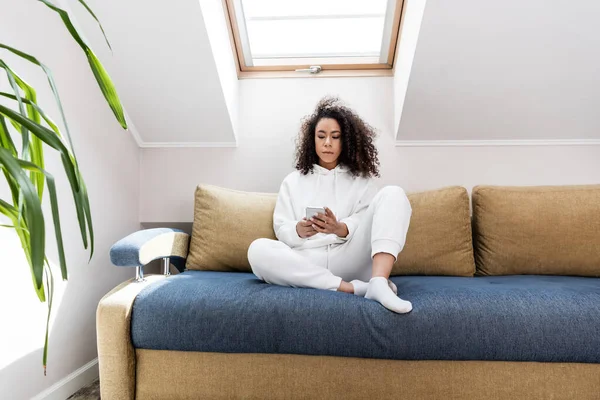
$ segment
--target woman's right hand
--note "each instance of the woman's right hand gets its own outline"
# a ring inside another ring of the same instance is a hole
[[[312,222],[307,220],[304,218],[298,222],[296,226],[296,230],[298,234],[301,238],[305,238],[310,237],[316,234],[317,232],[312,226]]]

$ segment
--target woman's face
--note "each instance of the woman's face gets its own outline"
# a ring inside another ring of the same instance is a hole
[[[317,154],[319,158],[319,165],[328,169],[336,168],[342,148],[341,129],[337,121],[332,118],[323,118],[318,121],[315,130],[315,146]]]

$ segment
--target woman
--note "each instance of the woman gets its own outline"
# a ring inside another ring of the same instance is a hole
[[[278,240],[261,238],[253,241],[248,250],[248,258],[255,275],[266,282],[279,285],[342,291],[377,301],[390,310],[400,314],[412,311],[412,303],[398,298],[396,287],[388,278],[398,255],[403,249],[412,211],[410,204],[403,190],[397,186],[388,186],[378,191],[372,177],[379,177],[377,151],[373,143],[374,130],[351,110],[340,104],[336,98],[325,98],[319,102],[314,113],[304,118],[296,149],[296,169],[282,181],[274,211],[273,227]],[[324,206],[325,212],[307,220],[305,216],[306,206]]]

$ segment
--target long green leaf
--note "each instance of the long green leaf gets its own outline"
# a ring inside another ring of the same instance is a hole
[[[49,126],[58,136],[62,138],[62,135],[57,126],[51,118],[35,103],[27,99],[22,99],[27,105],[35,109],[36,111],[44,120]],[[16,100],[15,96],[5,92],[0,92],[0,96],[14,100]]]
[[[86,54],[94,75],[99,84],[101,90],[109,104],[115,116],[121,125],[123,129],[127,129],[127,124],[125,119],[124,112],[115,87],[110,78],[107,72],[97,57],[90,48],[86,48]]]
[[[30,267],[31,277],[33,282],[35,291],[41,301],[45,301],[44,287],[36,287],[35,281],[35,276],[32,263],[31,252],[30,233],[27,225],[27,221],[22,218],[22,213],[24,202],[21,189],[13,177],[9,173],[6,168],[0,168],[5,177],[13,199],[13,202],[18,205],[18,209],[5,202],[0,200],[0,212],[10,218],[21,243],[21,246],[25,252],[25,256]],[[18,155],[16,146],[13,142],[7,127],[4,117],[0,114],[0,137],[1,147],[8,150],[16,159]],[[20,131],[20,125],[16,129]],[[13,96],[15,100],[18,98]]]
[[[19,204],[22,198],[20,189],[17,183],[9,173],[6,169],[1,168],[4,175],[7,183],[11,192],[12,198],[14,204]],[[16,223],[18,224],[22,221],[21,216],[18,211],[15,216],[16,218]],[[13,157],[17,158],[17,154],[13,154]]]
[[[24,220],[20,218],[20,214],[17,208],[6,202],[0,199],[0,213],[8,217],[12,222],[20,241],[29,266],[32,277],[32,281],[35,282],[35,277],[34,277],[31,259],[30,240],[29,241],[30,234]],[[35,291],[41,301],[45,301],[45,295],[43,287],[39,288],[34,284]]]
[[[33,135],[31,138],[31,161],[40,167],[44,169],[44,162],[43,143],[37,136]],[[44,181],[43,177],[39,174],[31,174],[30,178],[35,181],[35,185],[37,189],[38,196],[41,200],[43,198],[44,186]]]
[[[24,91],[25,95],[25,99],[31,101],[27,103],[27,108],[29,117],[36,123],[40,123],[40,117],[37,113],[36,109],[32,105],[32,103],[37,103],[37,94],[34,88],[26,82],[13,70],[4,62],[4,66],[8,73],[12,75],[16,82],[19,87]]]
[[[46,376],[47,356],[48,345],[49,327],[50,319],[52,308],[53,303],[54,287],[54,280],[53,276],[52,271],[49,264],[46,259],[46,283],[48,295],[48,311],[46,323],[46,328],[44,344],[43,357],[43,362],[44,376]]]
[[[4,117],[0,114],[0,146],[9,150],[17,158],[17,151],[7,128]],[[43,167],[43,152],[40,139],[34,135],[31,139],[32,147],[32,156],[34,162],[42,167]],[[18,204],[19,192],[18,188],[14,183],[12,179],[4,171],[7,182],[8,183],[12,193],[14,202]],[[38,191],[38,196],[41,201],[43,194],[43,177],[41,177],[42,181],[36,174],[34,177]],[[28,107],[33,109],[39,117],[39,111],[43,112],[37,105],[28,99],[22,99],[22,101],[26,103]],[[15,100],[17,100],[16,96],[4,92],[0,92],[0,96],[6,97]],[[58,129],[44,114],[44,118],[48,124],[58,131]],[[42,153],[40,156],[34,156],[38,150]],[[11,122],[16,124],[12,119]]]
[[[113,83],[108,74],[92,50],[81,37],[72,23],[67,12],[51,3],[49,0],[38,0],[59,14],[63,22],[73,38],[80,46],[84,51],[88,59],[89,64],[100,88],[116,118],[124,129],[127,129],[127,123],[126,123],[122,106]]]
[[[37,103],[37,95],[35,89],[13,71],[11,71],[19,86],[24,91],[27,108],[27,112],[30,119],[39,124],[41,123],[40,115],[37,110],[33,105]],[[37,136],[33,135],[30,139],[31,161],[41,168],[44,169],[44,160],[43,145],[41,140]],[[40,174],[31,174],[30,177],[37,188],[38,196],[42,201],[44,189],[44,177]]]
[[[16,147],[11,137],[6,124],[4,117],[0,115],[0,146],[8,150],[15,156],[17,156],[17,152]],[[16,96],[7,95],[10,96],[16,100]],[[6,95],[5,92],[1,94]]]
[[[17,183],[22,191],[25,203],[24,212],[27,224],[30,228],[31,262],[36,288],[42,288],[43,263],[45,252],[45,229],[44,218],[40,201],[31,182],[21,169],[17,160],[7,149],[0,148],[0,162]]]
[[[25,228],[15,226],[11,225],[0,224],[0,227],[11,228],[9,229],[20,230],[25,230]]]
[[[5,215],[10,219],[12,220],[18,218],[18,210],[13,206],[5,201],[1,199],[0,200],[0,213],[4,214]]]
[[[86,218],[91,220],[91,216],[86,216],[86,210],[84,202],[81,199],[81,193],[83,180],[73,157],[57,135],[49,129],[37,124],[15,112],[11,109],[0,104],[0,113],[7,117],[27,126],[31,133],[39,137],[42,141],[60,152],[63,165],[73,193],[81,233],[84,246],[87,250],[87,239],[86,224],[90,233],[90,237],[92,237],[91,228],[86,222]]]
[[[110,50],[112,51],[112,48],[109,42],[105,32],[99,20],[91,9],[85,2],[84,0],[79,0],[79,1],[86,9],[96,21],[98,24],[101,30],[107,44]]]
[[[19,210],[1,199],[0,200],[0,213],[6,215],[13,223],[15,227],[15,231],[20,239],[23,250],[30,268],[34,289],[40,301],[45,303],[46,299],[44,287],[36,287],[35,282],[35,276],[32,265],[30,238],[30,232],[24,220],[20,218]]]
[[[14,204],[19,204],[20,202],[20,193],[21,193],[17,183],[15,181],[12,176],[10,176],[6,170],[2,168],[2,170],[10,189]],[[17,217],[17,223],[20,219],[20,214],[18,214]]]
[[[20,124],[25,126],[30,131],[51,147],[59,151],[63,156],[67,156],[74,167],[76,164],[73,155],[67,148],[59,136],[57,136],[54,132],[39,124],[34,122],[11,109],[0,104],[0,113]],[[68,175],[69,173],[75,176],[73,169],[70,171],[66,171]]]
[[[32,63],[39,66],[44,72],[48,80],[50,86],[55,98],[58,107],[61,115],[62,120],[64,125],[67,138],[70,148],[74,151],[73,143],[72,142],[70,133],[67,122],[57,88],[52,74],[49,68],[34,57],[28,54],[4,44],[0,43],[0,47],[7,50]]]
[[[17,150],[8,131],[4,116],[0,115],[0,147],[8,150],[16,159],[18,156]],[[7,184],[9,185],[14,203],[18,203],[19,199],[20,191],[14,179],[10,176],[6,170],[2,169],[6,179]],[[13,97],[16,99],[16,97],[12,96]]]
[[[4,62],[4,61],[0,59],[0,68],[5,69],[10,84],[17,98],[20,112],[23,116],[27,115],[18,87],[17,83],[14,76],[12,72]],[[26,159],[29,157],[29,138],[28,131],[25,126],[21,126],[22,144],[22,157]]]
[[[15,221],[19,221],[20,216],[21,217],[19,209],[13,205],[1,199],[0,200],[0,210],[3,214],[12,219],[13,219],[14,217]],[[29,231],[25,223],[26,219],[20,219],[24,224],[17,224],[18,226],[26,228],[25,231]],[[4,169],[6,172],[7,170],[5,167]],[[0,164],[0,168],[2,167]],[[19,181],[14,180],[17,182]]]
[[[82,189],[81,194],[81,199],[85,213],[87,224],[89,228],[90,242],[90,255],[89,262],[93,256],[94,250],[94,236],[92,223],[91,212],[89,201],[89,197],[88,195],[87,188],[82,178],[81,180],[81,185]]]
[[[32,265],[31,259],[30,234],[29,230],[24,220],[20,218],[20,214],[18,209],[10,204],[0,199],[0,213],[5,215],[12,221],[21,242],[22,247],[25,251],[25,255],[30,266]],[[39,295],[41,300],[45,302],[45,297],[43,292],[43,288],[36,288],[36,291],[40,291]],[[35,282],[32,268],[30,268],[32,273],[32,280]]]
[[[33,163],[21,160],[17,161],[23,169],[27,169],[46,177],[48,185],[48,190],[50,197],[50,201],[57,243],[57,247],[59,256],[59,260],[62,278],[64,280],[68,280],[66,260],[64,252],[63,241],[60,220],[55,180],[53,175]]]
[[[23,219],[20,219],[20,214],[17,208],[1,199],[0,200],[0,214],[3,214],[9,218],[13,223],[21,241],[22,241],[22,246],[25,250],[25,254],[29,265],[31,265],[31,257],[29,234],[29,230]],[[7,171],[3,169],[5,172]]]
[[[86,229],[86,213],[83,201],[82,200],[82,179],[78,169],[72,172],[76,175],[67,174],[67,177],[71,186],[75,205],[76,213],[84,246],[87,250],[88,245]],[[64,169],[70,171],[69,161],[64,155],[61,159]],[[90,237],[92,236],[92,229],[88,226]],[[76,191],[75,185],[79,186]]]
[[[26,116],[25,107],[15,78],[12,72],[4,62],[0,59],[0,68],[5,69],[9,82],[18,101],[19,110],[22,116]],[[29,159],[29,133],[26,127],[22,125],[14,125],[16,129],[21,130],[22,142],[22,158]],[[16,184],[17,191],[12,191],[13,198],[16,198],[19,211],[19,224],[23,212],[23,208],[25,204],[22,194],[22,189]],[[7,177],[7,181],[12,180]]]
[[[25,99],[17,97],[20,107],[25,100],[29,100],[26,103],[27,114],[30,119],[39,124],[40,122],[40,116],[37,110],[33,105],[37,102],[37,97],[35,89],[26,82],[7,65],[0,60],[0,67],[3,66],[9,76],[10,74],[18,86],[22,89],[25,94]],[[44,168],[43,146],[41,140],[35,136],[30,138],[30,153],[31,161],[42,168]],[[44,179],[43,175],[31,173],[30,178],[36,187],[40,201],[43,197],[44,185]],[[23,158],[27,160],[27,153],[23,152]],[[26,129],[22,125],[21,128]]]

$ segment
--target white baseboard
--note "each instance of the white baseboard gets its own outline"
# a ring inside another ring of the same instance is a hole
[[[475,146],[581,146],[600,145],[600,139],[545,139],[520,140],[515,140],[398,140],[394,143],[396,147],[453,147],[462,146],[466,147]]]
[[[98,359],[95,358],[47,389],[32,398],[32,400],[65,400],[80,389],[95,380],[99,376]]]

